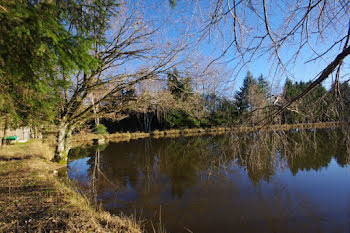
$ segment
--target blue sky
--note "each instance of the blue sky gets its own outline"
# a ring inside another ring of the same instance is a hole
[[[179,0],[175,9],[171,9],[167,0],[147,0],[141,3],[141,7],[145,7],[145,16],[151,19],[158,20],[157,25],[162,24],[164,36],[174,39],[180,38],[185,32],[192,33],[201,31],[205,26],[209,18],[208,14],[214,7],[206,0]],[[310,48],[306,47],[300,52],[299,58],[295,63],[288,66],[288,77],[294,81],[307,81],[315,79],[320,72],[333,60],[342,48],[336,45],[332,51],[321,59],[314,62],[305,63],[310,59],[314,57],[315,55]],[[241,86],[242,81],[248,70],[252,72],[256,77],[262,74],[271,82],[274,89],[278,91],[278,87],[282,87],[285,81],[286,76],[279,72],[275,73],[275,67],[273,61],[269,58],[269,54],[265,54],[259,57],[257,55],[253,61],[242,68],[239,73],[235,72],[231,77],[231,80],[235,80],[235,91]],[[221,29],[223,37],[212,32],[210,39],[207,37],[201,41],[196,51],[197,55],[206,58],[208,64],[211,59],[219,57],[227,44],[231,42],[233,33],[230,24],[225,25],[223,24]],[[322,42],[318,37],[311,35],[310,40],[319,54],[324,51],[333,43],[341,37],[335,34],[329,36]],[[297,39],[294,41],[292,40],[281,49],[280,53],[282,60],[286,61],[290,55],[295,53],[297,46],[292,44],[297,43]],[[235,61],[227,63],[224,62],[237,55],[234,47],[221,59],[217,63],[224,63],[228,70],[233,70],[237,63]],[[271,18],[270,16],[271,27],[279,27],[282,20],[281,16],[273,11],[279,11],[271,8]],[[255,21],[254,16],[247,15],[247,21],[255,27],[257,32],[263,29],[259,23],[254,24]],[[343,69],[343,74],[349,73],[349,57]],[[330,76],[323,84],[328,88],[331,86],[332,78]],[[194,36],[189,40],[195,43],[198,37]],[[331,27],[329,32],[334,31]],[[343,79],[349,79],[348,76]]]

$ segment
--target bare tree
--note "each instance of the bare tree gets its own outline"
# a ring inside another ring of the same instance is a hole
[[[133,111],[137,113],[142,113],[140,117],[142,122],[144,126],[144,130],[147,132],[151,131],[151,124],[154,117],[156,117],[159,122],[165,121],[167,119],[168,113],[172,110],[185,112],[191,116],[199,118],[204,116],[207,112],[203,104],[203,98],[199,95],[197,93],[193,93],[185,98],[176,98],[169,90],[165,89],[166,81],[162,80],[147,80],[137,85],[137,101],[132,104],[128,109],[129,111]]]
[[[247,100],[250,107],[250,114],[251,112],[249,119],[251,124],[254,125],[258,122],[262,121],[266,116],[267,110],[268,110],[267,106],[268,106],[267,100],[264,95],[259,89],[258,85],[254,84],[248,88],[247,93]]]
[[[336,90],[339,96],[341,80],[348,75],[344,59],[350,54],[350,2],[346,0],[282,0],[278,1],[272,0],[211,0],[209,6],[203,4],[202,14],[207,13],[203,21],[206,26],[202,30],[202,40],[209,38],[213,40],[220,39],[223,47],[220,54],[209,63],[208,67],[218,62],[230,62],[234,64],[236,75],[245,67],[257,59],[269,59],[267,64],[271,67],[273,82],[287,76],[293,78],[293,70],[296,64],[302,62],[306,64],[311,63],[317,63],[320,67],[324,67],[316,76],[312,82],[304,91],[271,115],[273,117],[285,110],[293,103],[299,100],[333,74]],[[193,1],[197,5],[199,1]]]
[[[200,58],[192,62],[192,68],[188,70],[190,72],[190,76],[193,77],[193,85],[195,92],[206,95],[214,94],[218,96],[220,95],[233,96],[234,87],[235,83],[235,78],[231,79],[231,73],[227,67],[223,64],[213,64],[209,67],[206,67],[208,63],[213,59],[204,55],[200,55]]]
[[[59,116],[57,120],[58,125],[57,144],[55,155],[56,160],[66,159],[71,146],[71,139],[72,131],[89,120],[107,114],[118,112],[128,107],[133,98],[129,93],[130,90],[135,84],[147,79],[151,79],[165,73],[175,65],[182,62],[185,58],[180,59],[178,55],[183,51],[186,46],[186,42],[183,38],[179,38],[174,42],[163,40],[157,40],[157,36],[160,31],[161,25],[156,25],[153,21],[148,21],[143,15],[142,9],[130,3],[126,2],[119,7],[117,15],[111,19],[112,28],[107,33],[107,41],[103,44],[96,44],[92,51],[93,55],[100,61],[98,67],[87,72],[79,71],[71,77],[62,77],[65,81],[69,81],[69,85],[66,89],[60,90],[62,97],[62,101],[59,107]]]

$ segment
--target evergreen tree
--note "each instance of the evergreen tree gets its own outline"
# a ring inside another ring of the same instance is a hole
[[[333,118],[330,113],[331,111],[330,107],[331,107],[329,99],[326,99],[327,91],[322,85],[318,85],[307,95],[300,101],[292,106],[282,113],[282,119],[283,123],[287,123],[291,124],[294,123],[298,123],[308,121],[314,122],[315,121],[327,121]],[[284,86],[283,97],[287,102],[292,100],[296,96],[297,96],[301,93],[310,85],[311,81],[305,82],[301,81],[293,83],[291,80],[287,79]]]
[[[192,100],[193,95],[192,78],[189,76],[181,77],[177,69],[175,67],[172,72],[168,72],[167,81],[168,89],[175,99],[183,104],[184,109],[180,110],[173,109],[168,112],[166,120],[166,125],[168,128],[189,127],[200,127],[201,123],[197,116],[195,116],[190,112],[192,108],[184,107],[187,105],[193,105],[196,103],[192,103],[193,99]]]
[[[175,67],[172,72],[168,72],[167,79],[168,90],[170,91],[175,98],[180,98],[185,99],[190,95],[192,94],[192,90],[193,90],[192,86],[191,77],[187,76],[188,77],[181,77],[178,71]]]
[[[0,110],[2,118],[8,123],[10,118],[12,123],[31,124],[48,120],[52,122],[55,116],[57,102],[63,97],[59,95],[59,90],[67,85],[69,81],[69,74],[78,70],[87,70],[92,67],[97,67],[98,61],[90,53],[92,43],[103,43],[103,35],[108,24],[104,17],[110,15],[108,8],[116,4],[111,1],[30,1],[13,1],[9,0],[1,3],[0,15]],[[91,32],[92,30],[96,32],[92,38]]]
[[[269,87],[269,82],[265,79],[263,75],[261,74],[257,80],[257,84],[259,88],[260,93],[262,93],[266,99],[270,94]]]
[[[208,119],[210,121],[206,124],[213,126],[222,125],[233,124],[237,117],[237,107],[234,101],[225,97],[220,97],[216,96],[214,93],[204,97],[206,109],[210,112],[209,113]]]
[[[342,114],[342,120],[344,120],[348,122],[350,122],[350,86],[348,82],[346,82],[341,85],[341,90],[340,88],[341,94]]]
[[[238,112],[240,114],[248,110],[249,109],[249,105],[247,96],[248,92],[248,88],[253,85],[257,84],[257,82],[256,80],[250,72],[251,71],[248,71],[243,81],[243,84],[239,91],[237,92],[235,96]]]
[[[243,81],[243,84],[239,91],[237,92],[235,97],[237,106],[237,114],[239,118],[243,121],[247,121],[249,117],[249,119],[251,124],[255,124],[262,121],[266,116],[266,111],[265,107],[267,106],[267,99],[270,95],[269,88],[269,84],[267,80],[261,74],[258,79],[254,78],[252,74],[248,71]],[[247,112],[251,114],[247,117],[242,117],[242,113],[244,116]]]

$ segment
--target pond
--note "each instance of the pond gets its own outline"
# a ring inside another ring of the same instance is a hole
[[[79,147],[71,150],[68,165],[68,177],[77,182],[81,191],[96,197],[97,201],[102,203],[104,209],[114,214],[122,213],[131,214],[142,219],[147,219],[146,229],[150,230],[159,223],[169,232],[350,232],[350,178],[349,155],[343,135],[339,130],[311,130],[301,131],[295,130],[288,132],[262,133],[252,134],[166,138],[148,138],[116,143],[110,142],[107,146]]]

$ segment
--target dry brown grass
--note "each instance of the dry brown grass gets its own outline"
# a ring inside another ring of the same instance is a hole
[[[106,212],[94,209],[87,200],[75,191],[73,186],[67,181],[59,180],[56,175],[52,172],[58,165],[39,158],[33,158],[25,160],[0,161],[0,232],[127,232],[132,233],[141,232],[140,223],[133,218],[118,216],[113,216]]]
[[[52,160],[54,151],[53,148],[48,143],[44,143],[40,140],[29,140],[28,142],[24,143],[19,143],[11,145],[5,145],[0,148],[0,160],[4,160],[32,158],[38,157],[39,158],[43,158],[48,160]]]
[[[107,141],[117,142],[126,141],[133,139],[145,138],[150,136],[150,133],[141,132],[137,132],[133,133],[126,132],[124,133],[118,133],[102,135],[90,134],[92,133],[86,134],[83,133],[79,134],[73,135],[73,145],[77,146],[78,145],[85,144],[89,144],[93,142],[93,139],[100,139],[104,138]]]
[[[166,130],[163,132],[167,135],[179,135],[180,134],[180,130],[176,129],[169,129],[171,130]]]
[[[57,135],[53,133],[49,133],[51,134],[47,134],[44,139],[43,142],[47,144],[51,147],[55,147],[57,144]]]
[[[165,131],[164,131],[155,130],[151,132],[150,135],[153,136],[164,136],[165,135]]]

